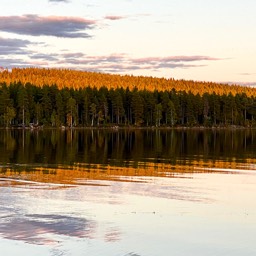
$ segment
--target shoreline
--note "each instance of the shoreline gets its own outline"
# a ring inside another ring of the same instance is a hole
[[[256,129],[256,127],[234,126],[236,125],[222,126],[205,127],[203,126],[177,126],[173,127],[165,126],[149,126],[151,127],[144,126],[138,127],[140,126],[119,126],[116,125],[112,126],[82,126],[70,127],[66,126],[58,127],[45,126],[33,127],[28,126],[22,127],[0,127],[1,130],[30,130],[34,131],[39,130],[116,130],[114,131],[123,130],[252,130]]]

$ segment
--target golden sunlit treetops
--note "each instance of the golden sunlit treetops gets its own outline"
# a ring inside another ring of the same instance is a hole
[[[248,97],[256,96],[256,88],[247,87],[236,85],[230,85],[218,83],[193,81],[169,79],[139,76],[125,75],[108,74],[92,72],[80,71],[65,69],[26,68],[14,68],[10,71],[3,69],[0,73],[0,82],[4,82],[8,85],[14,82],[20,82],[23,84],[30,83],[37,86],[50,85],[56,85],[59,89],[68,88],[78,89],[88,87],[90,87],[98,89],[105,86],[108,89],[127,88],[131,90],[135,88],[139,90],[157,91],[169,91],[173,89],[177,91],[183,91],[189,93],[203,95],[204,93],[221,95],[230,93],[233,95],[245,93]]]

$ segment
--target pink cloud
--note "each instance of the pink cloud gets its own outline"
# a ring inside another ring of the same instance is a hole
[[[22,16],[0,16],[0,31],[24,35],[39,36],[46,36],[65,37],[70,38],[89,37],[91,36],[84,31],[89,30],[94,29],[97,22],[94,20],[92,20],[76,17],[47,16],[46,17],[35,15],[24,15]]]

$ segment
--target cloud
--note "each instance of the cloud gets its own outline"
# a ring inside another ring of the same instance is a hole
[[[27,40],[15,39],[4,38],[0,37],[0,55],[6,56],[7,55],[27,54],[31,53],[26,49],[30,44],[32,44],[31,42]]]
[[[126,16],[111,15],[108,15],[104,17],[104,19],[111,20],[115,21],[113,20],[119,20],[127,18]]]
[[[98,56],[93,56],[87,55],[81,52],[77,52],[73,53],[47,54],[34,54],[30,56],[31,60],[30,61],[31,65],[36,65],[37,63],[40,67],[40,60],[43,67],[44,66],[52,66],[60,68],[66,68],[83,70],[96,72],[115,73],[130,73],[134,71],[146,71],[144,70],[155,72],[165,69],[182,69],[195,68],[199,67],[206,66],[205,61],[210,61],[219,60],[219,59],[206,56],[189,56],[159,57],[137,58],[131,58],[125,54],[117,54]]]
[[[31,64],[24,60],[20,58],[1,58],[0,62],[0,66],[3,67],[9,68],[20,67],[26,67],[31,66]]]
[[[256,73],[241,73],[238,75],[247,76],[251,76],[256,75]]]
[[[69,38],[87,38],[92,36],[85,32],[87,30],[92,30],[96,25],[96,21],[84,19],[85,18],[70,17],[50,16],[44,17],[36,15],[25,15],[21,16],[0,16],[0,31],[23,35],[40,36],[49,36]]]
[[[220,59],[207,56],[170,56],[168,57],[153,57],[143,58],[139,58],[135,60],[138,63],[143,63],[147,62],[154,63],[159,62],[164,63],[187,62],[203,61],[207,61],[220,60]]]
[[[37,53],[35,54],[30,55],[30,58],[33,59],[38,59],[50,61],[57,61],[58,59],[58,54],[50,53],[52,54]]]
[[[137,14],[133,15],[107,15],[103,18],[106,20],[109,20],[114,21],[118,20],[132,18],[132,19],[136,18],[135,19],[139,17],[152,16],[149,14]]]
[[[60,3],[58,2],[68,3],[70,1],[66,0],[49,0],[49,2]]]
[[[96,72],[111,73],[127,74],[139,71],[142,73],[145,71],[150,72],[156,72],[164,70],[197,68],[208,65],[210,61],[217,61],[222,59],[206,56],[176,56],[156,57],[132,58],[126,54],[115,54],[96,56],[86,54],[82,52],[68,52],[68,51],[56,53],[30,52],[26,53],[26,47],[24,51],[24,56],[26,56],[27,61],[21,61],[19,66],[29,66],[48,67],[65,68],[83,70]],[[11,59],[7,59],[5,64],[9,63],[12,68],[14,63],[18,63],[18,59],[13,60]],[[17,41],[17,45],[25,46],[31,42],[24,40]],[[8,66],[0,63],[0,66]],[[17,52],[19,53],[20,49],[18,47]]]
[[[62,57],[66,59],[81,58],[85,56],[84,53],[78,52],[76,53],[68,53],[62,54]]]
[[[249,82],[243,82],[239,81],[241,82],[236,81],[238,82],[232,81],[234,82],[228,81],[224,81],[221,83],[232,85],[239,85],[249,87],[256,87],[256,83],[255,81]]]
[[[82,53],[75,53],[72,57],[72,53],[60,55],[60,61],[57,62],[57,65],[68,65],[72,68],[73,67],[91,71],[95,71],[117,73],[128,73],[137,70],[145,70],[158,71],[164,69],[172,69],[181,68],[183,69],[200,67],[205,66],[205,61],[214,61],[219,59],[206,56],[181,56],[159,57],[137,58],[131,58],[124,54],[115,54],[103,56],[92,56],[86,55]]]

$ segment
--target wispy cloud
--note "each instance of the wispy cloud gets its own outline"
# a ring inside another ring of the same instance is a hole
[[[207,56],[199,56],[195,55],[197,56],[177,56],[159,57],[153,57],[141,58],[135,59],[136,62],[141,63],[149,62],[151,63],[155,63],[159,62],[163,63],[178,62],[190,62],[201,61],[205,61],[220,60],[220,59]]]
[[[53,62],[54,61],[58,61],[59,56],[58,54],[50,53],[52,54],[37,53],[35,54],[30,55],[30,58],[33,59],[45,60]]]
[[[234,85],[238,85],[250,87],[256,87],[256,81],[248,82],[230,81],[224,81],[221,83],[225,84]]]
[[[67,3],[70,1],[68,0],[49,0],[49,2],[59,3],[64,2],[62,3]]]
[[[127,16],[112,15],[108,15],[104,17],[104,19],[111,20],[115,21],[113,20],[119,20],[127,18]]]
[[[56,64],[63,65],[67,64],[71,66],[80,67],[87,70],[96,71],[116,73],[128,73],[135,70],[150,70],[155,71],[163,69],[169,69],[182,68],[182,69],[199,67],[206,66],[206,61],[215,61],[221,59],[214,58],[207,56],[181,56],[159,57],[137,58],[131,58],[125,54],[115,54],[104,56],[93,56],[85,55],[82,53],[75,53],[73,57],[71,53],[60,56],[60,61]]]
[[[7,68],[20,67],[25,67],[32,66],[32,64],[28,62],[21,58],[1,58],[0,62],[0,66],[3,67]]]
[[[256,75],[256,73],[240,73],[239,75],[245,76],[249,76]]]
[[[0,37],[0,55],[2,55],[6,56],[7,55],[28,54],[31,52],[27,50],[27,47],[32,44],[31,42],[27,40],[15,39],[4,38]]]
[[[24,55],[24,60],[19,62],[19,58],[11,59],[13,58],[6,59],[4,64],[10,64],[5,66],[12,67],[16,65],[29,66],[27,65],[43,67],[48,66],[53,67],[77,69],[91,71],[110,73],[132,73],[133,71],[144,70],[155,72],[167,69],[186,69],[207,66],[212,61],[217,61],[222,59],[206,56],[199,56],[195,55],[189,56],[177,56],[155,57],[133,58],[126,54],[114,54],[97,56],[87,55],[82,52],[69,52],[67,49],[66,52],[51,53],[43,52],[36,52],[28,51],[27,47],[32,43],[26,40],[0,38],[0,55],[2,55],[10,53]],[[0,63],[0,67],[4,65]]]
[[[104,17],[102,17],[106,20],[117,21],[115,20],[129,19],[129,18],[133,19],[133,20],[138,18],[139,17],[143,17],[152,16],[149,14],[137,14],[133,15],[107,15]]]
[[[83,18],[71,17],[49,16],[45,17],[36,15],[24,15],[22,16],[0,16],[0,31],[18,34],[22,35],[41,36],[49,36],[71,38],[85,38],[92,37],[85,31],[92,30],[96,25],[96,20],[88,20]]]

